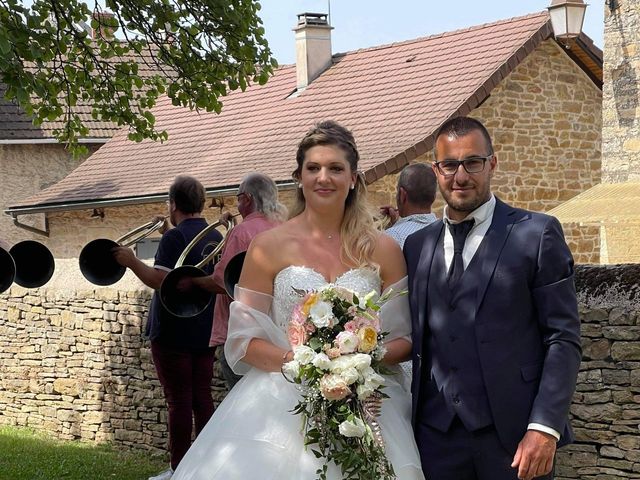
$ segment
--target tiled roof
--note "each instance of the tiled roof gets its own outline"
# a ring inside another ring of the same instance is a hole
[[[334,55],[333,64],[296,97],[289,97],[296,89],[295,66],[281,66],[265,86],[252,86],[244,92],[234,92],[225,98],[222,113],[217,115],[173,107],[167,99],[162,100],[154,111],[158,127],[169,131],[169,140],[162,144],[149,141],[134,143],[127,140],[126,131],[121,131],[63,180],[11,209],[30,206],[52,209],[57,204],[124,199],[134,204],[136,197],[165,193],[176,174],[189,173],[200,179],[210,192],[236,186],[243,175],[254,170],[268,173],[277,181],[291,180],[297,144],[315,121],[332,118],[353,130],[361,155],[361,166],[370,182],[397,170],[432,147],[432,134],[445,120],[456,114],[466,114],[486,99],[491,89],[543,41],[552,35],[547,13],[543,12],[419,39]]]
[[[45,122],[37,127],[33,125],[32,118],[25,114],[23,110],[14,103],[3,97],[6,90],[6,85],[0,83],[0,141],[12,141],[29,143],[29,140],[54,140],[53,130],[64,127],[63,121]],[[89,130],[88,138],[106,141],[122,128],[115,123],[93,119],[91,115],[92,108],[90,103],[79,101],[77,105],[73,108],[73,112],[78,114]],[[150,77],[159,72],[152,59],[152,55],[149,50],[145,50],[140,55],[129,54],[113,58],[109,63],[117,63],[127,61],[136,61],[139,67],[139,74],[143,77]]]

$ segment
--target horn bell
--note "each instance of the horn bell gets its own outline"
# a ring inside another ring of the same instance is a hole
[[[228,296],[234,299],[234,289],[240,278],[241,273],[246,254],[246,250],[237,254],[228,262],[224,272],[224,286]]]
[[[119,247],[119,244],[112,240],[102,238],[91,241],[82,249],[79,259],[80,269],[84,277],[90,282],[96,285],[105,286],[111,285],[122,279],[127,269],[116,262],[112,252],[113,248]]]
[[[50,280],[55,270],[55,261],[53,256],[49,249],[44,245],[38,242],[31,240],[25,240],[14,245],[9,252],[15,261],[16,271],[14,281],[19,285],[26,288],[37,288],[42,286]]]
[[[15,279],[16,269],[15,263],[13,258],[8,251],[0,247],[0,293],[1,293],[9,289]]]

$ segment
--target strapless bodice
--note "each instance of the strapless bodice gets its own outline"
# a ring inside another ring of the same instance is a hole
[[[308,291],[316,290],[330,283],[353,291],[360,295],[364,295],[374,290],[380,295],[381,281],[377,272],[370,268],[357,268],[349,270],[340,275],[332,282],[328,282],[323,275],[312,268],[303,266],[288,266],[280,271],[274,279],[273,306],[274,320],[279,327],[286,331],[292,311],[296,304],[300,302],[301,298],[293,289]]]

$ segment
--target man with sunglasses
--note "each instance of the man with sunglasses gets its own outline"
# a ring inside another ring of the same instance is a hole
[[[491,182],[497,163],[490,136],[482,123],[472,118],[460,117],[446,122],[436,134],[434,171],[445,202],[444,218],[409,236],[404,247],[408,268],[413,332],[413,414],[414,430],[426,477],[441,480],[479,479],[484,480],[551,478],[556,448],[574,440],[567,417],[581,358],[580,331],[574,283],[573,261],[558,221],[552,217],[511,207],[498,199],[491,193]]]

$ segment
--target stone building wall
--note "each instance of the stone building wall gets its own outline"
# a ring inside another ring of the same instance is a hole
[[[492,181],[492,189],[501,199],[518,207],[543,212],[553,208],[600,182],[602,93],[580,68],[576,66],[554,41],[548,40],[531,54],[491,92],[490,98],[469,114],[483,121],[492,136],[498,161],[497,170]],[[578,228],[574,225],[565,225],[565,233],[577,263],[599,263],[599,230],[594,228]],[[390,175],[371,185],[372,198],[375,205],[394,204],[397,175]],[[439,194],[432,210],[441,217],[443,203]],[[422,162],[432,162],[432,156],[431,151],[416,160]]]
[[[60,180],[82,163],[85,157],[78,159],[73,159],[71,154],[62,145],[56,144],[31,144],[27,145],[0,145],[0,192],[0,236],[11,245],[20,241],[30,239],[40,241],[43,237],[15,227],[10,216],[4,215],[3,211],[9,206],[19,204],[23,200]],[[23,223],[43,229],[44,225],[44,215],[36,215],[22,216],[18,219]],[[90,155],[98,149],[100,145],[88,145]]]
[[[628,263],[640,263],[640,224],[612,224],[601,227],[601,243],[603,255],[603,263],[611,264]]]
[[[107,288],[84,291],[51,292],[14,287],[0,296],[0,424],[27,426],[46,431],[63,438],[112,443],[121,448],[135,448],[163,452],[167,442],[166,417],[163,396],[152,365],[148,345],[140,339],[150,294],[143,291],[119,291]],[[571,411],[576,443],[561,450],[558,456],[557,480],[640,479],[640,436],[638,429],[640,418],[640,265],[616,267],[580,266],[577,270],[577,283],[582,324],[583,359]],[[218,373],[211,388],[217,401],[223,398],[225,391]]]
[[[602,124],[603,146],[603,183],[618,183],[628,181],[640,181],[640,119],[640,3],[636,0],[616,0],[617,8],[612,12],[605,7],[604,40],[605,44],[604,53],[603,120]]]

